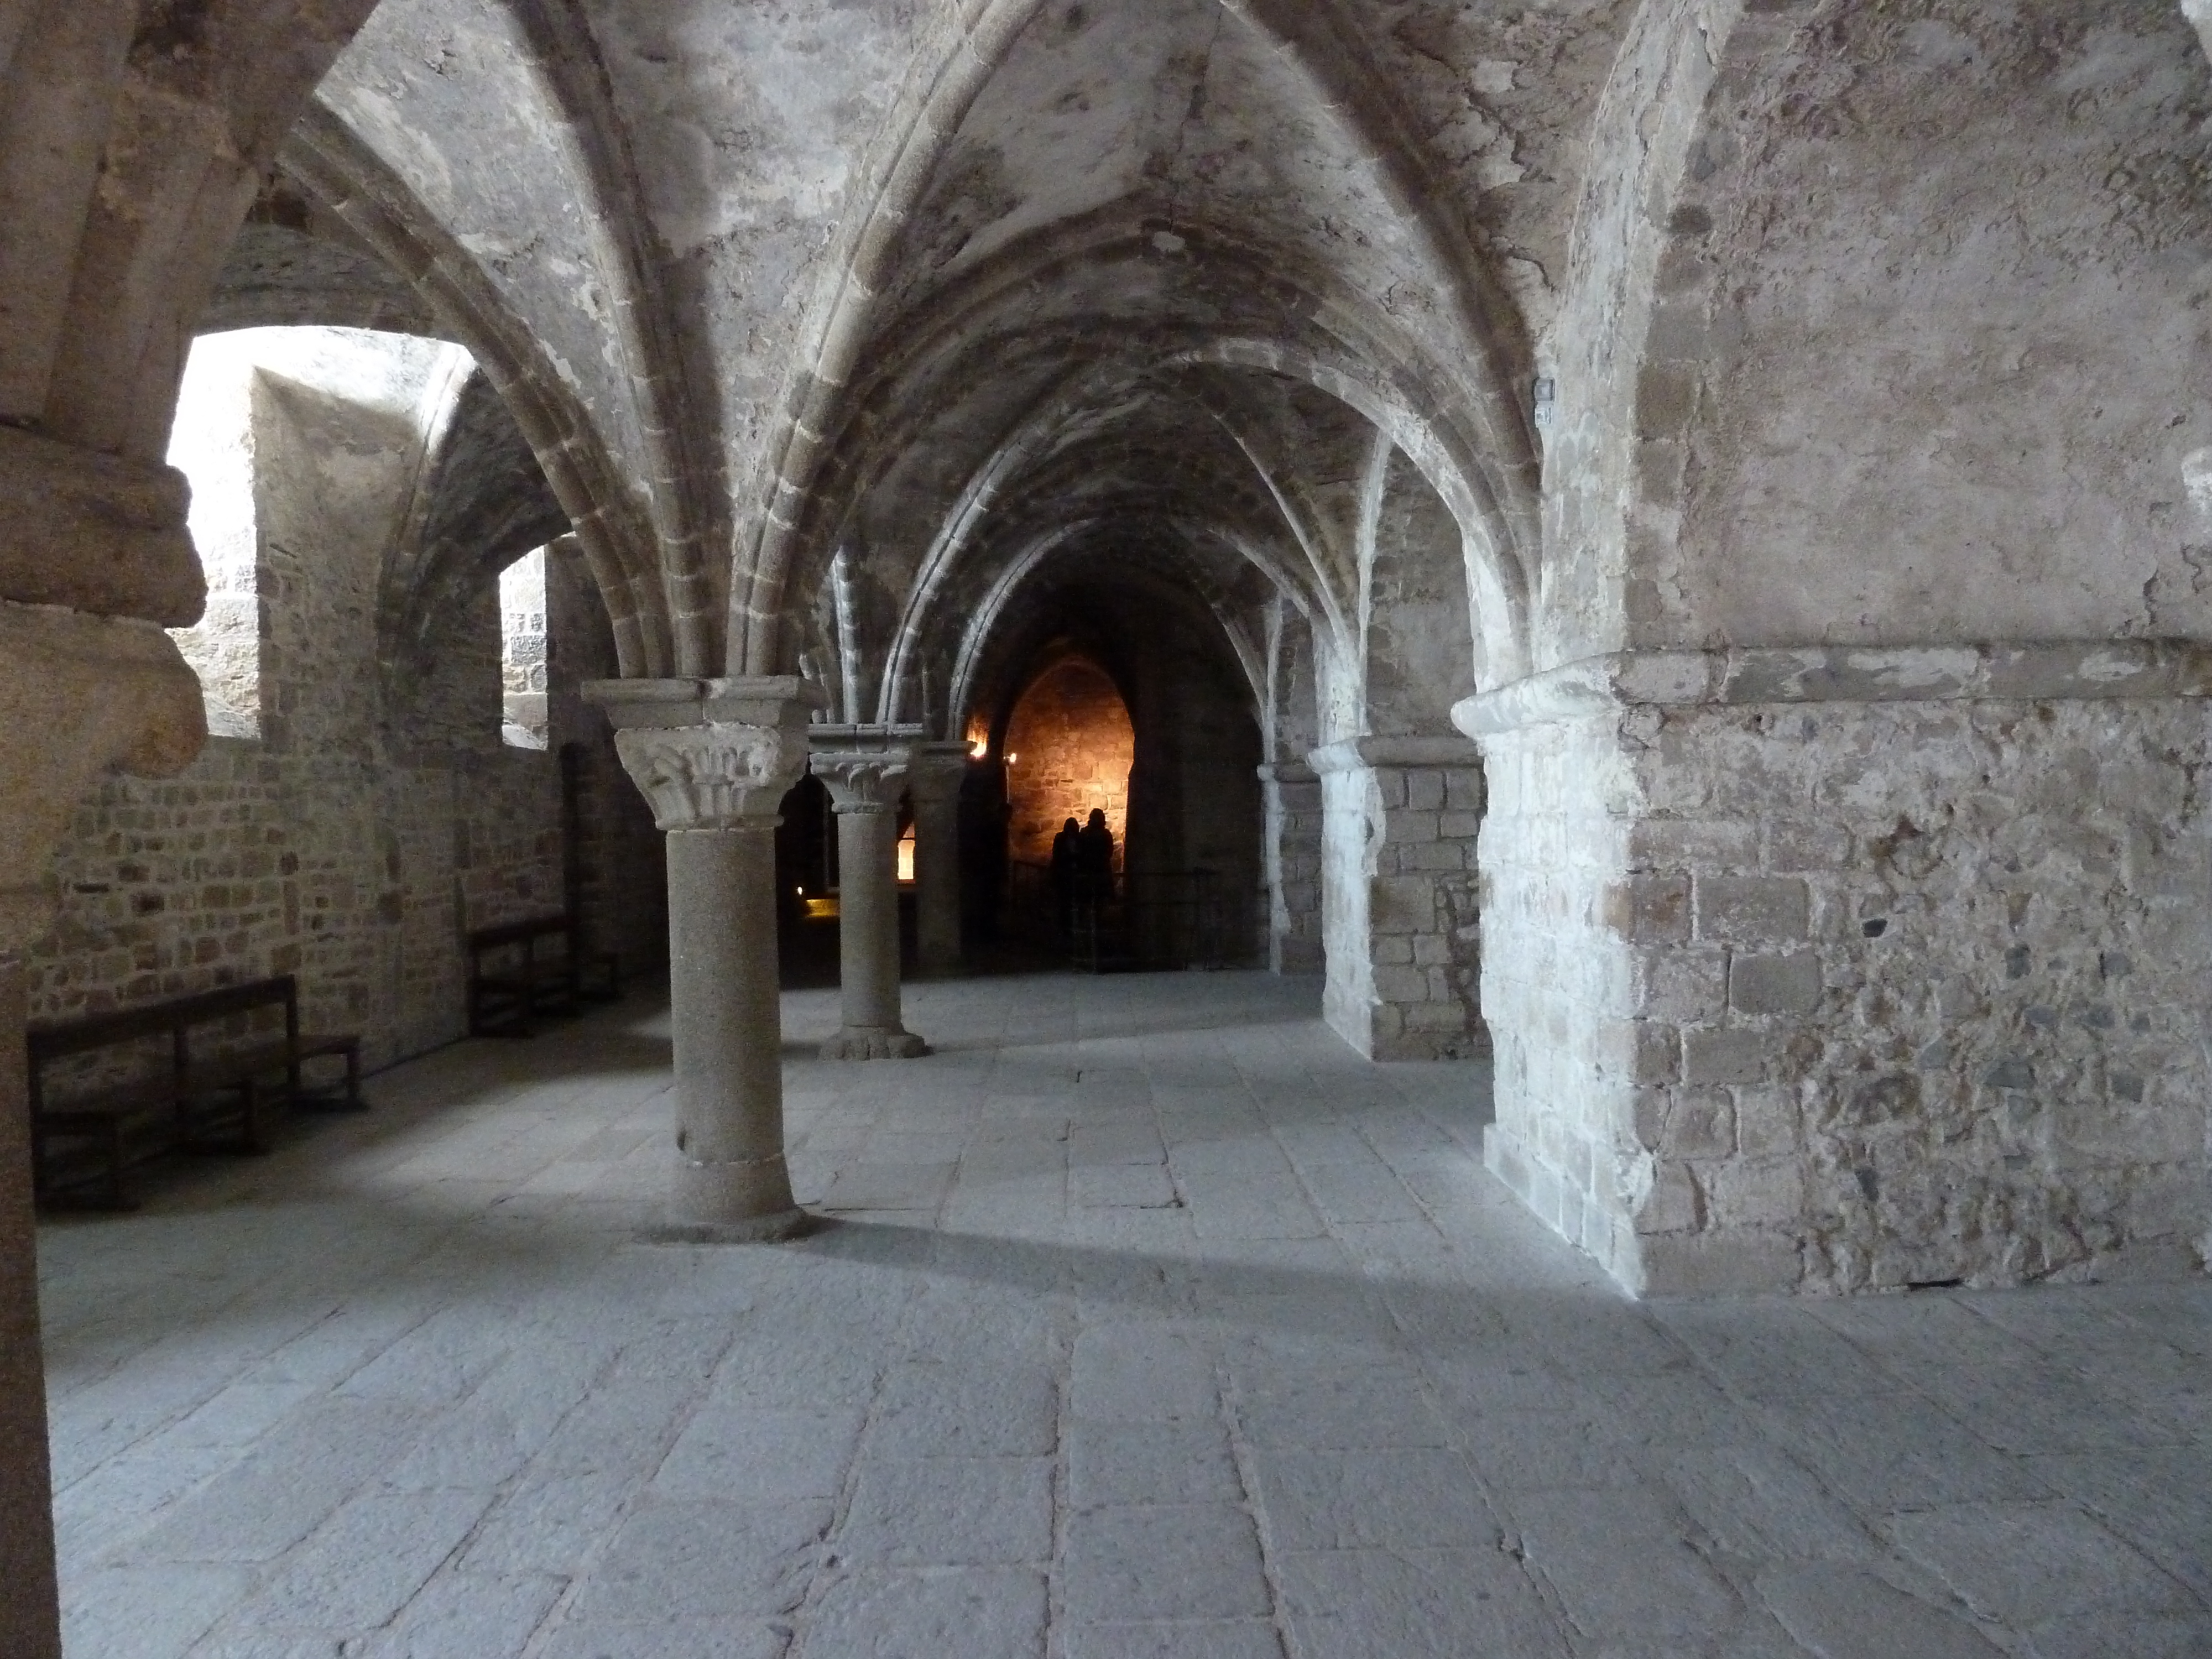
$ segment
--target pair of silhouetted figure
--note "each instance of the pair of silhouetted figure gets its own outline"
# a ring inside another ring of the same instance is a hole
[[[1079,899],[1093,902],[1109,895],[1115,841],[1102,809],[1093,809],[1081,829],[1073,817],[1068,817],[1052,844],[1051,872],[1058,904],[1060,933],[1065,937],[1073,932],[1076,902]]]

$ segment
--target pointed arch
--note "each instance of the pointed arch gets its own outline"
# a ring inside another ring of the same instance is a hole
[[[512,412],[575,532],[614,628],[618,663],[624,677],[665,678],[678,671],[652,522],[572,389],[546,361],[529,327],[514,313],[474,260],[435,221],[402,181],[339,120],[320,109],[309,110],[279,156],[283,172],[322,202],[383,258],[422,291],[434,312],[474,357]]]

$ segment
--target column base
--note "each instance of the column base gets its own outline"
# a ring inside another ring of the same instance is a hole
[[[717,1163],[679,1161],[670,1193],[666,1224],[670,1229],[702,1231],[734,1240],[779,1237],[805,1220],[793,1195],[784,1157],[780,1152],[767,1158]]]
[[[820,1059],[833,1061],[863,1061],[882,1060],[903,1060],[926,1056],[930,1051],[927,1042],[921,1037],[896,1027],[845,1027],[822,1046]]]
[[[796,1207],[787,1212],[740,1223],[704,1224],[671,1220],[641,1230],[641,1241],[655,1244],[692,1245],[744,1244],[781,1242],[805,1236],[823,1224],[823,1218]]]

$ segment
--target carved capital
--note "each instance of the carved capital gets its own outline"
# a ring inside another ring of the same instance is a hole
[[[150,775],[169,775],[191,763],[206,739],[200,684],[166,632],[149,623],[0,603],[0,955],[20,951],[50,927],[55,908],[47,866],[52,850],[94,779],[112,767]]]
[[[0,598],[21,603],[63,606],[98,616],[146,618],[173,627],[198,623],[205,604],[205,580],[185,525],[190,489],[183,475],[172,467],[125,459],[0,425]]]
[[[842,813],[894,811],[907,787],[909,769],[923,728],[917,726],[863,726],[821,725],[811,728],[809,769],[829,788],[836,811]]]
[[[598,682],[585,687],[586,696],[605,708],[615,726],[617,753],[653,810],[658,826],[665,831],[712,830],[771,823],[783,796],[802,775],[806,763],[806,718],[821,699],[811,689],[791,677],[744,679]]]
[[[894,812],[908,782],[905,757],[816,752],[809,757],[810,770],[829,788],[835,811],[841,814],[858,812]]]
[[[804,772],[804,755],[793,753],[785,734],[775,727],[722,722],[682,727],[617,731],[615,745],[624,765],[653,807],[658,826],[665,831],[728,828],[744,821],[773,817],[785,793]]]

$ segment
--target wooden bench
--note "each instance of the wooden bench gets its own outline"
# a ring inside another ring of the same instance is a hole
[[[586,1001],[617,1000],[621,994],[619,963],[613,953],[580,951],[574,915],[560,914],[522,920],[472,931],[465,937],[469,961],[468,1029],[472,1036],[529,1036],[541,1016],[575,1012]],[[505,966],[495,969],[486,959],[504,956]],[[558,950],[547,946],[557,939]]]
[[[264,1152],[274,1112],[326,1099],[350,1108],[360,1108],[360,1038],[353,1034],[303,1034],[300,1028],[296,983],[289,975],[167,1000],[159,1003],[28,1027],[27,1045],[36,1188],[45,1202],[75,1197],[118,1209],[135,1206],[124,1177],[130,1168],[172,1149]],[[161,1045],[151,1066],[125,1079],[73,1091],[53,1077],[56,1062],[108,1048]],[[282,1036],[251,1035],[243,1039],[202,1029],[282,1012]],[[343,1082],[328,1090],[310,1090],[302,1073],[307,1061],[327,1058],[343,1061]]]

